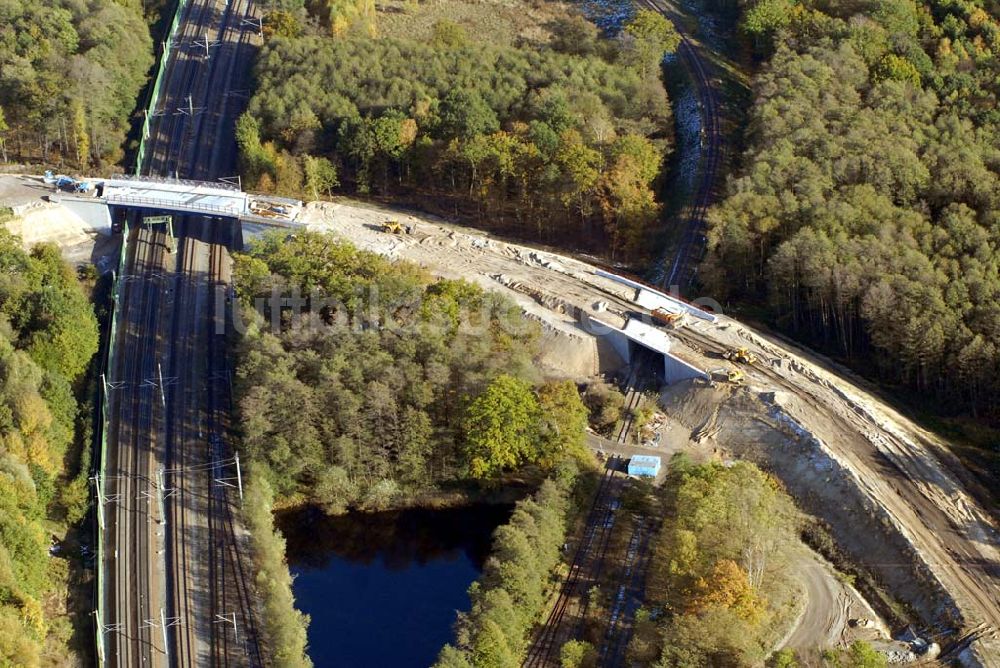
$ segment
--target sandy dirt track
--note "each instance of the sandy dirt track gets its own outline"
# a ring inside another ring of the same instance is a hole
[[[913,604],[930,628],[957,634],[941,636],[945,646],[962,631],[973,631],[971,647],[961,654],[966,665],[1000,666],[1000,532],[994,519],[963,483],[959,464],[946,444],[813,355],[723,317],[715,324],[695,320],[673,334],[686,360],[700,360],[706,369],[721,367],[720,353],[730,346],[748,346],[762,361],[749,371],[746,386],[737,394],[751,412],[793,434],[805,450],[799,459],[822,460],[826,475],[788,485],[807,509],[833,519],[836,538],[850,544],[853,522],[857,533],[881,530],[891,540],[869,565],[881,574],[895,595]],[[597,371],[600,345],[576,325],[575,312],[594,313],[596,303],[603,302],[601,318],[619,326],[630,312],[645,311],[632,302],[633,289],[596,275],[592,266],[567,257],[489,238],[484,234],[367,205],[342,202],[309,204],[302,219],[309,228],[333,232],[370,251],[419,263],[438,276],[461,277],[508,294],[533,316],[564,338],[569,376]],[[392,235],[378,231],[379,223],[389,218],[416,225],[413,235]],[[844,489],[843,506],[830,508],[830,491]],[[796,469],[778,467],[778,475],[793,476]]]

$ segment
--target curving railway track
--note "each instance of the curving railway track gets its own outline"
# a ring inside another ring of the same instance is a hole
[[[691,203],[683,217],[684,229],[672,261],[663,278],[663,287],[670,289],[675,286],[682,291],[688,289],[696,277],[697,267],[703,256],[706,248],[706,216],[712,201],[722,159],[721,107],[713,83],[696,44],[686,35],[683,21],[661,0],[641,0],[641,4],[663,14],[673,22],[681,38],[678,52],[696,87],[702,121],[701,154],[699,165],[698,184]]]
[[[665,15],[674,23],[681,37],[678,51],[696,86],[702,120],[702,137],[697,190],[683,220],[685,227],[669,269],[665,272],[663,285],[668,288],[687,289],[693,282],[706,245],[706,215],[711,204],[721,162],[722,136],[718,97],[697,46],[684,32],[683,23],[662,0],[641,0],[641,4]],[[532,668],[558,664],[560,647],[567,641],[580,636],[589,601],[586,591],[600,577],[622,481],[612,485],[613,471],[610,467],[605,473],[568,575],[553,608],[533,639],[523,667]],[[599,646],[600,666],[623,666],[633,620],[642,592],[652,531],[646,520],[640,520],[631,536],[625,564],[617,564],[617,580],[606,629]],[[627,382],[629,409],[638,404],[642,387],[637,381],[638,367],[636,363]],[[627,416],[615,439],[620,443],[626,442],[632,419]],[[578,610],[567,620],[567,611],[577,599],[581,602]]]

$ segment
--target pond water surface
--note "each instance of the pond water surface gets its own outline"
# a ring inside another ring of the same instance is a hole
[[[317,668],[417,668],[431,665],[443,645],[452,641],[456,610],[469,610],[468,586],[477,579],[488,554],[493,530],[508,519],[512,507],[481,505],[445,510],[413,510],[371,514],[353,514],[332,518],[312,509],[279,514],[277,523],[287,538],[287,554],[293,576],[296,606],[311,617],[308,635],[310,656]]]

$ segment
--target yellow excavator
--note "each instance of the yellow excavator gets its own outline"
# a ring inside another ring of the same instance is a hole
[[[742,348],[731,349],[723,353],[723,358],[727,360],[749,365],[757,364],[758,360],[757,356],[745,347],[740,347]]]

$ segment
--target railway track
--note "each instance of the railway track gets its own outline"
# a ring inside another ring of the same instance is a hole
[[[655,356],[650,355],[646,349],[637,347],[629,369],[629,374],[625,380],[623,387],[625,399],[624,404],[624,415],[616,433],[616,442],[620,445],[625,445],[632,430],[635,425],[635,416],[643,402],[644,394],[650,388],[654,381],[649,372],[650,365],[654,364]]]
[[[245,554],[248,545],[233,508],[239,490],[234,459],[228,440],[230,402],[226,338],[230,315],[223,307],[230,271],[228,248],[235,234],[234,224],[188,216],[175,223],[180,235],[175,253],[169,252],[166,230],[134,225],[120,309],[122,320],[116,356],[112,363],[108,465],[105,474],[106,502],[115,508],[108,520],[105,567],[110,573],[104,634],[110,634],[106,666],[258,666],[264,665],[257,635],[251,580]]]
[[[624,665],[626,652],[632,633],[632,624],[635,612],[641,603],[641,597],[644,587],[645,576],[651,554],[649,544],[655,532],[652,522],[647,518],[639,518],[629,542],[624,562],[618,566],[619,576],[614,589],[615,597],[609,612],[608,626],[601,646],[599,665],[613,668]]]
[[[229,443],[229,413],[231,408],[230,373],[227,359],[226,338],[229,322],[228,310],[217,307],[225,302],[230,272],[227,249],[222,228],[209,222],[211,229],[205,233],[211,241],[208,277],[208,321],[206,407],[207,414],[208,456],[205,467],[211,473],[207,481],[209,536],[214,587],[211,592],[213,629],[211,666],[226,666],[243,665],[245,658],[252,665],[263,665],[254,616],[254,607],[247,575],[249,566],[243,561],[247,548],[234,520],[233,495],[240,491],[235,458]],[[231,614],[233,623],[232,634],[226,621]]]
[[[683,26],[668,8],[656,0],[641,0],[644,5],[665,15],[674,22],[681,37],[679,52],[697,87],[702,119],[702,157],[697,191],[685,217],[685,229],[673,261],[663,281],[665,287],[677,286],[683,290],[692,284],[706,245],[706,217],[712,198],[721,158],[721,126],[718,99],[707,71],[693,43],[683,32]],[[563,622],[570,601],[575,594],[584,594],[578,590],[585,561],[592,563],[587,582],[597,582],[604,564],[618,493],[611,493],[610,474],[606,473],[587,524],[585,534],[555,606],[534,640],[523,666],[533,668],[557,663],[560,644],[579,635],[587,613],[590,598],[584,595],[575,636],[561,638]],[[605,633],[600,644],[600,666],[618,666],[623,664],[631,632],[631,619],[637,607],[649,558],[649,541],[653,532],[642,519],[630,539],[625,563],[618,565],[620,578],[616,586]],[[626,385],[626,416],[616,436],[617,443],[624,444],[634,424],[632,413],[639,406],[646,379],[641,379],[641,360],[632,365]],[[601,529],[601,537],[594,543],[595,511],[604,507],[606,519]]]
[[[191,50],[191,45],[198,32],[206,30],[214,0],[192,0],[184,8],[178,33],[175,37],[173,49],[166,60],[165,85],[158,108],[153,110],[154,116],[150,123],[150,135],[147,141],[147,164],[141,166],[143,174],[166,176],[174,176],[178,170],[177,160],[182,151],[183,130],[194,120],[194,115],[182,112],[181,108],[194,106],[192,87],[196,79],[199,69],[195,54]],[[189,94],[193,97],[189,106],[187,98]]]
[[[168,579],[170,583],[171,619],[176,621],[171,639],[176,665],[192,665],[198,655],[195,624],[185,621],[199,618],[190,596],[195,584],[192,572],[196,557],[187,538],[194,529],[189,522],[189,507],[193,502],[189,479],[185,472],[196,455],[188,445],[200,441],[197,425],[185,416],[196,415],[201,398],[198,391],[200,376],[196,352],[201,346],[196,309],[183,309],[172,319],[171,340],[174,353],[170,358],[169,374],[178,381],[169,390],[171,412],[166,434],[165,481],[171,491],[169,528],[171,533],[166,551]],[[196,300],[197,284],[194,279],[197,260],[197,248],[192,238],[186,238],[178,244],[179,270],[173,279],[175,300],[181,303],[191,303]]]
[[[142,165],[142,174],[209,180],[235,175],[236,149],[233,128],[237,117],[243,110],[253,54],[260,40],[256,29],[247,21],[259,19],[256,7],[250,0],[192,0],[184,9],[173,52],[168,56],[163,95],[150,125],[146,165]]]
[[[697,47],[684,32],[684,25],[672,11],[659,0],[640,0],[643,5],[666,16],[673,22],[681,38],[678,52],[692,78],[697,90],[702,120],[702,156],[700,161],[698,186],[692,202],[684,218],[685,228],[672,263],[664,276],[663,287],[669,289],[676,285],[682,290],[690,287],[696,275],[698,263],[702,258],[706,248],[706,218],[708,209],[711,204],[721,161],[722,133],[718,97]]]
[[[560,647],[567,641],[577,636],[584,616],[566,615],[574,601],[585,596],[592,583],[596,582],[614,523],[614,514],[618,506],[618,498],[624,479],[616,470],[622,460],[614,455],[608,461],[586,521],[583,537],[575,552],[569,573],[561,588],[554,606],[534,638],[522,668],[541,668],[545,666],[558,665]]]
[[[229,314],[217,308],[217,293],[229,283],[228,248],[239,241],[232,222],[193,216],[173,216],[178,235],[176,253],[168,253],[165,229],[149,230],[138,222],[152,211],[133,211],[133,237],[126,264],[127,281],[119,309],[122,325],[108,376],[116,388],[111,397],[107,468],[103,473],[116,509],[107,528],[105,568],[109,585],[101,634],[108,636],[106,666],[261,666],[263,660],[256,629],[251,577],[245,555],[249,545],[234,509],[234,462],[227,436],[230,404],[225,335]],[[208,180],[235,173],[236,151],[233,126],[243,104],[229,93],[232,86],[246,86],[257,34],[243,23],[257,12],[251,0],[191,0],[182,13],[173,51],[167,58],[160,101],[151,121],[143,174]],[[199,55],[196,38],[209,39],[209,58]]]
[[[129,353],[119,357],[112,370],[110,403],[112,419],[109,437],[110,455],[106,475],[107,502],[114,506],[107,534],[112,540],[109,557],[114,565],[114,577],[109,580],[114,590],[105,633],[114,634],[114,641],[108,644],[111,662],[121,665],[150,665],[164,647],[154,632],[160,614],[158,576],[152,555],[156,553],[154,524],[163,519],[156,516],[153,440],[155,404],[149,382],[157,351],[156,341],[142,335],[144,329],[156,327],[160,317],[160,305],[155,275],[163,257],[164,246],[162,237],[147,230],[135,230],[130,266],[132,270],[123,294],[123,327],[119,334],[119,349]]]

